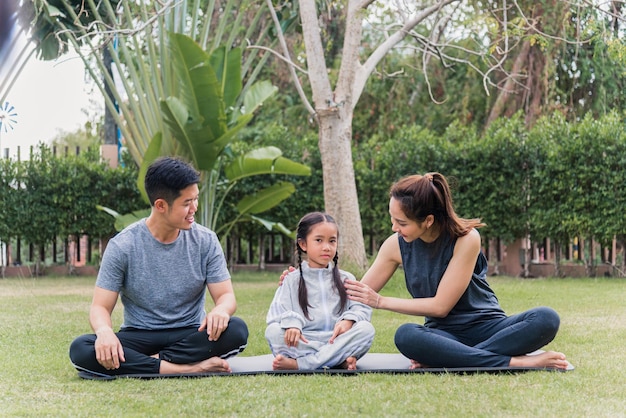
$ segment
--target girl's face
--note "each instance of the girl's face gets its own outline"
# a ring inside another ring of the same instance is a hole
[[[432,225],[433,219],[433,215],[428,215],[423,222],[418,222],[408,218],[403,211],[399,201],[391,197],[389,205],[389,210],[392,226],[392,231],[397,233],[407,242],[411,242],[419,238],[426,242],[432,242],[436,237],[431,236],[430,226]]]
[[[326,268],[336,255],[338,242],[338,232],[336,224],[329,222],[322,222],[313,226],[304,240],[300,240],[298,244],[303,251],[306,252],[309,265],[312,268]]]

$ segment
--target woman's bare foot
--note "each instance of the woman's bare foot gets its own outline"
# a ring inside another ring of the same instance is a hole
[[[566,357],[563,353],[552,351],[547,351],[536,354],[512,357],[509,364],[512,367],[525,367],[548,368],[566,369],[569,364],[566,359]]]
[[[274,359],[272,365],[273,370],[298,370],[298,365],[296,359],[286,357],[280,354],[278,354]]]
[[[356,370],[357,368],[357,361],[356,357],[352,356],[349,356],[345,361],[341,363],[338,367],[342,369],[352,370]]]
[[[194,373],[223,372],[231,373],[232,371],[228,362],[220,357],[212,357],[197,363],[187,364],[176,364],[161,360],[160,365],[160,374]]]
[[[415,360],[411,360],[413,359],[410,360],[411,364],[409,368],[411,370],[422,368],[426,368],[427,366],[420,363]]]

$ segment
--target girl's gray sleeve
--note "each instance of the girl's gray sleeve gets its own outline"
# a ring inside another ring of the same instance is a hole
[[[297,297],[299,282],[299,271],[296,275],[292,273],[286,276],[281,287],[277,291],[273,302],[270,308],[270,313],[274,314],[273,322],[278,322],[282,329],[295,328],[302,330],[306,322],[304,315],[297,301]]]
[[[363,321],[370,321],[372,313],[372,308],[364,304],[350,300],[348,299],[347,308],[342,314],[339,320],[351,320],[356,322]],[[345,281],[345,279],[356,280],[356,278],[350,273],[342,271],[342,277]]]

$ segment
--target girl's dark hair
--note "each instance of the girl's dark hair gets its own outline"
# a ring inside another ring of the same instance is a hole
[[[302,272],[302,254],[305,253],[299,245],[300,241],[305,241],[312,228],[317,224],[327,222],[336,224],[335,220],[328,214],[320,212],[311,212],[302,217],[298,224],[296,232],[296,240],[295,245],[300,276],[298,291],[298,298],[299,304],[307,320],[311,320],[308,311],[309,304],[308,300],[306,284]],[[338,266],[338,253],[336,253],[333,259],[333,284],[340,297],[340,305],[338,314],[341,314],[345,309],[347,302],[347,293],[342,281]]]
[[[434,215],[434,221],[438,224],[442,231],[453,237],[460,237],[466,235],[474,228],[485,226],[480,219],[468,219],[460,218],[455,212],[448,182],[442,174],[435,172],[419,175],[413,175],[405,177],[393,184],[390,190],[390,196],[400,202],[403,213],[410,219],[422,223],[428,215]]]

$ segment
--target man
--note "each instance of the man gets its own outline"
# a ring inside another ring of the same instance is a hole
[[[241,353],[247,344],[248,330],[244,320],[232,316],[236,309],[236,301],[229,273],[221,246],[214,232],[194,222],[194,215],[198,207],[200,175],[189,165],[178,159],[166,157],[157,160],[148,168],[145,179],[145,187],[151,206],[151,215],[127,227],[112,239],[107,246],[97,278],[89,318],[94,334],[81,335],[70,345],[70,358],[76,369],[97,374],[113,375],[126,374],[167,374],[217,372],[232,372],[225,358]],[[124,307],[124,321],[118,333],[114,333],[111,315],[119,296]],[[215,306],[205,314],[205,293],[207,288]]]

